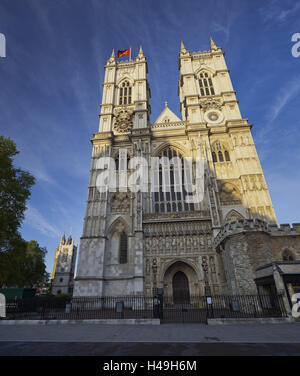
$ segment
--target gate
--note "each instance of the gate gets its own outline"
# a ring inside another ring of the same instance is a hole
[[[143,319],[160,318],[161,323],[207,323],[207,319],[214,318],[248,318],[281,317],[287,317],[282,295],[226,295],[194,296],[176,293],[175,300],[173,296],[164,296],[162,289],[158,289],[152,296],[77,297],[71,298],[49,297],[43,298],[39,297],[31,298],[6,300],[6,317],[0,319],[45,320],[72,320],[95,319]]]
[[[173,297],[161,297],[162,301],[162,312],[161,323],[207,323],[208,309],[206,297],[189,297],[189,300],[185,299],[181,302],[177,299],[174,301]]]
[[[276,317],[286,317],[286,313],[282,296],[280,295],[222,295],[200,296],[190,296],[188,302],[186,298],[180,301],[169,296],[160,295],[159,302],[160,309],[158,310],[161,323],[207,323],[207,319],[220,318],[253,318]]]

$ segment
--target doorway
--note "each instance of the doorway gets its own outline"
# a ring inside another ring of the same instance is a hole
[[[174,274],[172,283],[173,287],[173,300],[174,304],[190,303],[190,298],[189,283],[188,279],[184,272],[180,271],[179,271]]]

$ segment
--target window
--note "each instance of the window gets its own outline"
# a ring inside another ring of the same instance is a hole
[[[153,192],[153,208],[156,213],[166,213],[188,211],[194,211],[195,209],[194,204],[186,202],[187,191],[185,190],[184,183],[185,176],[184,175],[184,161],[182,156],[174,148],[170,148],[163,151],[158,157],[166,157],[169,161],[169,165],[165,173],[161,162],[159,165],[158,176],[159,174],[159,192]],[[163,189],[163,171],[166,181],[166,189]]]
[[[120,105],[124,105],[131,104],[132,102],[132,89],[129,82],[128,81],[124,81],[121,85],[119,90],[119,103]]]
[[[115,171],[118,171],[119,169],[119,160],[118,156],[115,160]],[[128,171],[129,167],[130,157],[128,154],[127,159],[127,164],[126,168]],[[121,166],[121,170],[122,172],[125,168],[125,166]]]
[[[63,278],[60,278],[59,281],[62,282],[63,282]]]
[[[200,73],[199,77],[200,95],[202,96],[206,96],[215,95],[215,92],[213,86],[212,80],[208,73],[204,72],[202,73]]]
[[[225,150],[224,154],[225,152],[225,159],[226,161],[230,161],[230,159],[229,154],[227,150]]]
[[[127,263],[127,245],[128,241],[126,233],[124,231],[121,233],[120,240],[120,245],[119,258],[120,264],[124,264]]]
[[[222,152],[220,150],[218,153],[219,162],[223,162],[224,161]]]
[[[213,162],[230,162],[230,157],[227,146],[219,142],[215,142],[213,145],[212,150],[212,156]]]

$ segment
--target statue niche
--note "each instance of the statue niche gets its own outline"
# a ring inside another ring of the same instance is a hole
[[[219,182],[219,184],[220,200],[222,205],[240,205],[242,204],[241,195],[239,189],[234,185],[230,183],[225,183]]]

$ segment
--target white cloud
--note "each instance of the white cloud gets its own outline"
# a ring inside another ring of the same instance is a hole
[[[271,2],[259,9],[259,12],[262,18],[264,23],[282,22],[286,21],[288,17],[293,16],[299,9],[300,11],[300,3],[295,3],[288,8],[282,9],[283,2],[281,1],[276,0]]]
[[[297,77],[290,81],[280,90],[278,95],[275,100],[273,106],[271,107],[269,115],[268,115],[270,123],[274,121],[278,116],[287,104],[300,90],[300,81],[299,77]]]
[[[230,32],[231,22],[230,22],[225,25],[220,24],[216,22],[213,22],[212,24],[212,28],[214,32],[221,32],[225,34],[225,41],[227,42],[229,40]]]
[[[45,235],[49,237],[56,238],[60,236],[60,234],[56,227],[52,225],[42,216],[38,210],[33,207],[29,205],[28,208],[25,213],[25,223],[26,223],[33,228],[37,229],[38,230]]]
[[[274,122],[285,108],[290,101],[294,99],[296,95],[300,92],[300,77],[298,76],[291,80],[286,83],[279,91],[277,95],[274,100],[273,105],[270,106],[270,109],[266,116],[267,121],[265,125],[258,133],[257,142],[262,143],[266,143],[267,141],[266,135],[274,129]]]

